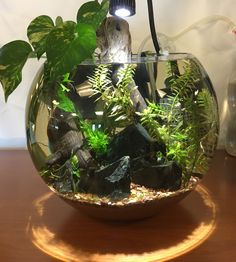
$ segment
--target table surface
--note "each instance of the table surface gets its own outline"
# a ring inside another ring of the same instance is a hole
[[[12,261],[23,262],[32,261],[41,261],[45,262],[52,261],[113,261],[143,261],[215,261],[236,261],[236,203],[235,199],[236,193],[236,159],[227,155],[222,151],[217,151],[210,170],[196,190],[178,204],[168,209],[159,211],[157,215],[149,219],[134,222],[124,223],[98,221],[83,214],[67,204],[52,193],[38,175],[26,150],[1,150],[0,156],[0,260],[5,262]]]

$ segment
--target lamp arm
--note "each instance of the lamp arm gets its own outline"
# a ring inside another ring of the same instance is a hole
[[[153,6],[152,0],[147,0],[148,10],[149,18],[149,22],[150,28],[152,39],[156,53],[158,54],[156,55],[160,55],[160,47],[158,41],[156,32],[154,19]]]

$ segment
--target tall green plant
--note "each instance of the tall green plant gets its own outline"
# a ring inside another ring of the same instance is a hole
[[[60,79],[65,74],[72,71],[76,66],[86,59],[92,57],[93,53],[96,48],[96,31],[99,26],[107,15],[109,4],[109,0],[103,0],[101,4],[96,0],[85,3],[81,6],[77,13],[77,22],[65,21],[60,17],[56,17],[55,23],[48,15],[42,15],[35,18],[30,24],[27,29],[28,42],[20,40],[13,41],[3,46],[0,50],[0,81],[4,90],[6,102],[11,93],[15,90],[22,80],[22,70],[28,58],[33,55],[36,55],[39,60],[45,52],[47,60],[44,67],[44,79],[47,84],[54,83]]]
[[[176,70],[173,70],[173,66],[170,62],[167,72],[168,86],[170,89],[171,93],[163,98],[159,104],[148,102],[148,107],[141,113],[139,113],[141,122],[147,129],[152,137],[156,139],[161,138],[166,145],[166,156],[162,156],[166,161],[173,160],[177,162],[182,168],[185,180],[188,181],[192,173],[197,165],[204,166],[206,157],[202,149],[202,141],[211,134],[212,124],[216,126],[216,116],[217,114],[212,111],[215,107],[213,98],[205,86],[200,72],[196,63],[186,60],[182,69],[183,73],[181,74],[176,74]],[[159,153],[157,157],[161,157]]]
[[[119,68],[115,75],[117,79],[117,81],[114,85],[111,78],[111,73],[109,65],[103,64],[97,66],[93,75],[89,77],[89,81],[93,89],[94,93],[99,95],[98,99],[103,101],[104,105],[104,117],[116,122],[116,124],[122,123],[127,125],[134,122],[135,115],[135,111],[131,97],[131,94],[134,89],[137,88],[134,83],[133,78],[135,71],[135,65],[131,64],[125,64],[119,67]],[[108,121],[105,118],[104,122]],[[113,127],[114,129],[114,122]]]

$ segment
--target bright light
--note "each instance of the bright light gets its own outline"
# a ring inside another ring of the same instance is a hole
[[[94,113],[98,116],[103,116],[103,111],[97,111]]]
[[[124,8],[121,8],[115,11],[115,15],[121,17],[126,17],[131,15],[129,14],[131,14],[129,10]]]

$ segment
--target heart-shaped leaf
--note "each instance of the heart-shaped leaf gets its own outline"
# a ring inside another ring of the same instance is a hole
[[[101,4],[98,3],[98,1],[91,1],[86,3],[82,5],[78,11],[77,16],[77,22],[79,23],[90,24],[96,30],[100,25],[107,15],[109,7],[109,0],[103,0]]]
[[[45,53],[46,49],[46,41],[49,34],[54,27],[54,24],[52,20],[49,16],[43,15],[35,18],[30,24],[27,29],[27,35],[30,42],[34,48],[37,55],[38,59]]]
[[[46,51],[48,63],[49,67],[51,67],[50,72],[51,70],[50,76],[54,79],[67,73],[72,71],[75,66],[80,64],[84,60],[89,57],[91,57],[96,47],[96,33],[92,26],[84,24],[77,24],[71,21],[67,21],[60,26],[53,29],[47,39],[46,46]]]
[[[8,97],[15,89],[20,83],[22,79],[22,69],[29,55],[32,51],[31,45],[26,42],[20,40],[16,40],[9,43],[3,46],[0,50],[0,81],[3,87],[5,95],[5,99],[7,102]]]
[[[61,26],[63,24],[63,20],[61,16],[57,16],[55,22],[56,26]]]

